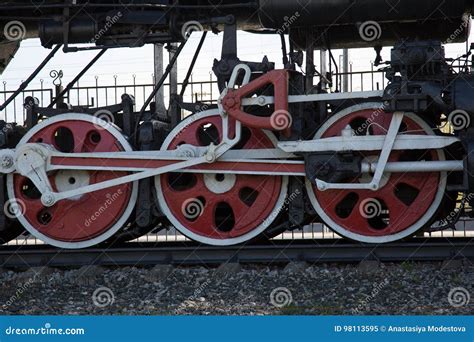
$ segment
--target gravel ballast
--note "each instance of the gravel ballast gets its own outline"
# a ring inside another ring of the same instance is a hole
[[[72,270],[45,268],[36,268],[21,272],[10,270],[1,270],[0,313],[5,314],[66,315],[187,315],[191,314],[204,315],[327,315],[432,314],[469,315],[473,313],[474,305],[470,297],[474,292],[474,266],[467,261],[454,263],[419,263],[385,264],[371,263],[359,265],[309,265],[304,262],[278,266],[267,266],[228,264],[217,268],[156,266],[152,268],[137,268],[133,267],[111,268],[93,266]]]

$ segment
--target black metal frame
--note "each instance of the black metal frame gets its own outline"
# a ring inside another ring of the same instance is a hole
[[[220,247],[205,246],[189,242],[152,244],[129,243],[121,246],[102,248],[98,247],[80,250],[62,250],[46,246],[8,246],[0,248],[0,267],[7,268],[24,268],[45,266],[52,267],[71,267],[89,265],[116,266],[141,266],[161,264],[169,264],[182,266],[189,265],[217,265],[230,262],[245,263],[281,264],[291,262],[305,261],[311,263],[327,263],[331,262],[346,263],[353,263],[369,260],[376,260],[382,262],[437,261],[460,259],[474,260],[474,242],[470,239],[430,239],[414,238],[407,241],[378,246],[350,242],[345,240],[315,240],[273,241],[261,244],[240,246]]]

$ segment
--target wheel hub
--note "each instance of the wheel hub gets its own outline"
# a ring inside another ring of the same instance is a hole
[[[204,184],[208,190],[215,194],[223,194],[231,190],[235,186],[237,179],[236,175],[230,174],[204,174]]]
[[[54,178],[54,182],[58,191],[60,192],[74,190],[86,186],[90,184],[90,174],[88,171],[78,170],[61,170],[57,172]],[[85,195],[78,195],[68,198],[71,200],[78,200]]]

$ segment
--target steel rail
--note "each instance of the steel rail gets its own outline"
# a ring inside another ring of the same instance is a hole
[[[278,264],[296,261],[305,261],[311,263],[354,263],[366,260],[377,260],[383,262],[427,261],[441,261],[455,259],[474,259],[474,240],[465,238],[414,238],[406,241],[382,245],[371,245],[342,240],[280,240],[242,246],[216,247],[201,245],[193,242],[153,243],[128,243],[120,246],[110,247],[104,246],[78,250],[63,250],[48,246],[4,246],[0,248],[0,267],[7,268],[25,268],[46,266],[51,267],[78,267],[88,265],[115,266],[143,266],[159,264],[186,265],[217,265],[228,262],[249,263]]]

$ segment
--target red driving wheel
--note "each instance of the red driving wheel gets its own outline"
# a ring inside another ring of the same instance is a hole
[[[283,177],[260,175],[236,175],[231,173],[222,173],[196,174],[190,173],[170,173],[157,177],[157,192],[160,205],[170,221],[184,234],[193,239],[204,243],[216,245],[228,245],[244,242],[254,237],[264,231],[278,215],[281,209],[286,192],[287,179]],[[214,112],[209,113],[200,113],[187,119],[171,133],[163,148],[169,150],[174,150],[184,144],[196,146],[207,146],[211,143],[218,144],[222,137],[222,128],[221,117]],[[241,141],[234,149],[243,150],[272,148],[276,145],[270,133],[257,129],[243,128]]]
[[[342,235],[359,241],[376,243],[396,240],[414,233],[432,220],[438,208],[445,190],[445,175],[439,172],[423,173],[409,172],[402,173],[384,174],[381,186],[378,191],[349,189],[320,191],[312,184],[307,184],[307,189],[311,202],[320,216],[329,226]],[[343,130],[349,126],[356,135],[386,135],[392,119],[392,114],[383,112],[374,105],[360,105],[348,109],[334,116],[317,133],[316,138],[325,138],[341,136]],[[407,151],[393,151],[388,161],[392,162],[403,161],[435,161],[445,159],[442,151],[428,150],[409,150]],[[422,135],[433,134],[429,126],[418,117],[412,114],[406,114],[402,123],[399,134],[409,134]],[[374,174],[369,174],[353,179],[346,179],[344,183],[369,183]],[[358,152],[364,160],[371,161],[376,160],[380,152]]]
[[[125,184],[100,190],[59,201],[53,207],[46,207],[42,205],[39,191],[28,178],[15,173],[9,181],[9,188],[10,198],[15,198],[22,212],[18,219],[33,235],[50,244],[65,248],[80,248],[96,244],[108,238],[124,225],[134,206],[136,198],[135,184]],[[62,152],[72,153],[89,152],[111,152],[131,150],[129,145],[118,130],[111,125],[101,126],[95,117],[79,114],[68,114],[44,121],[30,131],[20,144],[25,143],[40,143],[49,145]],[[109,180],[126,175],[126,172],[73,170],[61,170],[48,173],[48,177],[54,191],[65,191]]]

